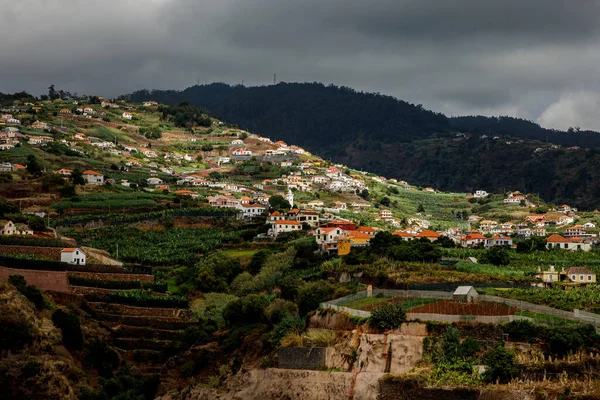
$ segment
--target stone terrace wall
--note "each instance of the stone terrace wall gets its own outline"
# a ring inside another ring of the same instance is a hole
[[[33,285],[42,290],[49,290],[66,293],[70,292],[70,288],[67,277],[67,273],[63,271],[48,271],[28,270],[0,267],[0,279],[7,281],[10,275],[23,275],[29,285]]]
[[[69,277],[74,277],[90,279],[106,280],[125,281],[131,281],[150,282],[154,283],[155,280],[153,275],[143,274],[117,273],[86,272],[80,271],[71,271],[67,273]]]
[[[173,317],[187,319],[191,318],[191,311],[182,309],[170,308],[162,308],[138,307],[120,304],[108,303],[103,303],[91,302],[93,303],[88,303],[91,309],[98,312],[137,316],[150,316]]]
[[[291,348],[281,348],[278,353],[278,368],[287,369],[316,370],[321,370],[327,367],[327,347],[317,347],[313,348],[307,347],[293,347]]]

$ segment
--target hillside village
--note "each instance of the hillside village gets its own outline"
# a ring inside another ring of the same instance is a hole
[[[502,392],[509,381],[517,399],[550,383],[550,391],[560,393],[569,383],[562,378],[564,371],[592,371],[600,352],[600,300],[597,287],[600,212],[547,203],[534,193],[500,192],[449,193],[407,182],[401,177],[385,177],[330,162],[300,147],[240,129],[186,103],[168,107],[151,100],[140,104],[91,97],[82,99],[14,101],[0,108],[0,313],[9,329],[1,351],[10,350],[11,381],[0,381],[26,397],[30,388],[69,391],[71,398],[108,398],[118,390],[187,398],[283,398],[290,393],[328,393],[329,398],[376,398],[393,398],[407,386],[445,396],[457,387],[472,394],[481,389]],[[76,365],[87,373],[67,375],[59,385],[45,378],[58,365]],[[594,392],[582,382],[600,378],[592,372],[574,378],[578,393]],[[492,353],[510,359],[511,370],[498,372]],[[29,369],[39,368],[34,385],[27,385]],[[40,357],[33,366],[27,350]],[[451,347],[462,355],[444,354]]]
[[[213,119],[208,127],[196,127],[187,131],[172,128],[160,133],[161,139],[145,139],[143,132],[155,128],[159,118],[158,103],[150,101],[137,105],[98,99],[98,105],[61,102],[26,103],[21,106],[3,107],[0,122],[0,148],[3,152],[0,171],[24,174],[27,161],[20,156],[21,163],[7,161],[17,154],[61,151],[73,157],[73,161],[53,164],[55,174],[69,182],[76,166],[85,186],[141,188],[146,191],[167,193],[207,202],[212,207],[238,209],[240,219],[250,219],[267,216],[268,231],[263,239],[301,230],[315,236],[323,251],[336,252],[338,240],[349,240],[351,246],[365,246],[378,230],[388,230],[406,240],[425,238],[433,241],[444,235],[462,247],[504,245],[513,246],[513,238],[548,237],[548,246],[589,252],[598,239],[596,224],[597,213],[580,213],[567,205],[547,206],[539,199],[517,192],[507,192],[499,205],[500,196],[481,191],[466,195],[441,193],[430,187],[418,188],[398,178],[388,178],[350,169],[346,166],[331,164],[298,147],[245,132]],[[464,211],[454,218],[432,216],[419,202],[421,209],[408,210],[389,201],[395,195],[402,197],[403,192],[414,194],[417,201],[428,202],[437,196],[454,202]],[[261,179],[261,173],[242,176],[230,175],[231,170],[248,165],[260,169],[263,164],[270,165],[269,178]],[[495,204],[493,212],[470,215],[470,204]],[[281,196],[286,202],[286,210],[273,210],[269,203],[272,196]],[[78,156],[103,161],[104,165],[75,162]],[[121,179],[135,172],[135,179]]]

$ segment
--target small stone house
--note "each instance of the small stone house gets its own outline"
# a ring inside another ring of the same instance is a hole
[[[459,286],[453,293],[452,297],[454,301],[470,303],[476,302],[478,298],[478,294],[473,286]]]

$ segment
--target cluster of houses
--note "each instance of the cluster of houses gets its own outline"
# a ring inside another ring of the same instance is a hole
[[[26,236],[32,236],[34,233],[34,231],[30,229],[28,225],[21,223],[14,223],[10,220],[0,220],[0,235],[7,236],[17,235]]]

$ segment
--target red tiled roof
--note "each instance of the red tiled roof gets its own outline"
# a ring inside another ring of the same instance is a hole
[[[280,220],[273,223],[275,224],[282,225],[280,224],[287,225],[301,225],[300,222],[295,221],[291,220]]]
[[[475,232],[474,233],[468,234],[465,238],[465,240],[483,240],[488,239],[483,235],[479,233]]]
[[[99,173],[92,170],[88,170],[84,172],[83,171],[82,175],[96,175],[100,176],[103,175]]]
[[[358,228],[357,227],[357,231],[364,232],[377,232],[378,230],[370,226],[362,226]]]
[[[425,230],[416,235],[416,237],[424,237],[428,238],[430,237],[434,237],[436,238],[440,236],[440,233],[434,232],[430,230]]]
[[[567,275],[572,274],[593,274],[593,272],[586,268],[582,267],[570,267],[565,272]]]
[[[547,240],[548,243],[565,243],[569,241],[569,240],[558,234],[552,234]]]
[[[357,231],[349,231],[348,233],[350,236],[351,237],[355,239],[371,239],[372,237],[372,236],[366,233],[361,232]]]
[[[396,231],[391,234],[394,235],[402,237],[414,237],[414,235],[404,231]]]

